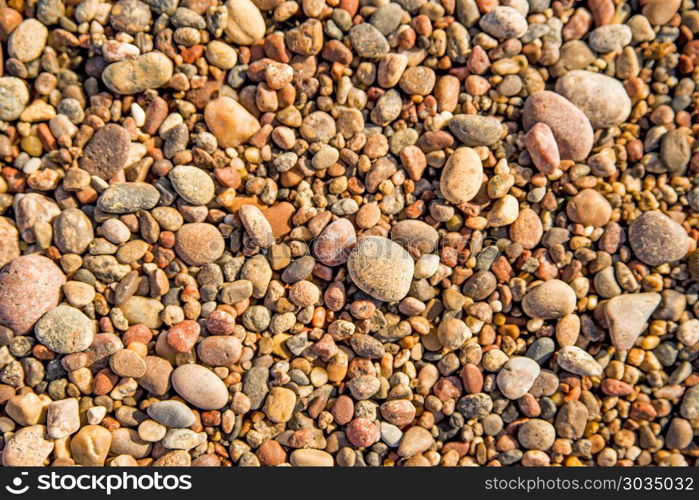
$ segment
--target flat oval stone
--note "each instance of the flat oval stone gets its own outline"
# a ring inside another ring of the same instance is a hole
[[[121,214],[134,213],[140,210],[149,210],[156,206],[160,199],[160,195],[157,189],[151,184],[135,182],[128,182],[110,185],[100,196],[97,202],[98,207],[105,212],[117,214]]]
[[[54,242],[61,252],[66,253],[83,254],[94,237],[94,232],[92,224],[89,218],[83,211],[76,208],[66,208],[53,222]]]
[[[9,76],[0,77],[0,120],[7,121],[12,121],[18,119],[28,104],[30,97],[29,91],[25,82],[21,79]]]
[[[689,251],[689,238],[683,227],[666,215],[658,211],[646,211],[633,222],[629,229],[629,241],[634,254],[642,261],[651,266],[657,266],[669,262],[674,262],[684,257]]]
[[[159,401],[150,405],[147,409],[147,413],[151,418],[164,425],[171,428],[187,428],[194,424],[196,418],[190,408],[180,401],[172,400]]]
[[[577,300],[573,289],[566,283],[557,279],[553,279],[544,282],[527,292],[522,302],[522,307],[527,315],[534,318],[549,319],[556,319],[571,313],[575,310]]]
[[[206,223],[190,223],[182,226],[177,233],[175,248],[177,255],[190,265],[201,266],[215,261],[222,255],[225,249],[225,242],[219,230],[213,225]]]
[[[558,146],[561,159],[570,159],[578,162],[586,159],[592,148],[593,142],[593,129],[587,116],[570,101],[561,95],[548,91],[541,91],[533,94],[526,99],[523,111],[523,123],[525,130],[531,129],[536,123],[541,122],[549,126]]]
[[[214,372],[200,365],[188,364],[179,367],[174,370],[171,376],[171,382],[173,387],[178,394],[188,402],[198,408],[205,410],[216,410],[222,408],[228,402],[228,391],[224,383]]]
[[[92,343],[94,336],[94,330],[90,319],[77,309],[66,305],[60,305],[42,316],[37,322],[34,329],[37,340],[54,352],[61,354],[81,352],[87,349]]]
[[[105,180],[108,180],[118,173],[126,166],[128,161],[131,141],[130,134],[125,128],[115,124],[108,124],[96,132],[83,150],[83,154],[80,160],[80,167],[88,172],[92,175],[96,175]]]
[[[211,366],[230,366],[236,363],[240,359],[242,352],[242,343],[238,338],[226,335],[217,335],[204,338],[197,346],[197,353],[201,361]]]
[[[443,167],[440,179],[440,190],[445,199],[452,203],[457,204],[468,202],[476,196],[482,184],[483,170],[482,163],[476,152],[470,148],[465,147],[456,149],[448,159],[445,166]]]
[[[159,52],[150,52],[132,59],[128,59],[113,63],[106,67],[102,74],[102,79],[105,85],[113,92],[124,95],[140,93],[148,89],[156,89],[162,87],[171,79],[174,69],[173,62],[166,56]]]
[[[588,118],[593,128],[604,128],[614,125],[619,125],[627,119],[631,112],[631,101],[621,81],[605,75],[584,70],[572,70],[562,77],[556,83],[555,90],[579,108]]]
[[[408,294],[414,271],[414,262],[408,253],[398,244],[386,238],[378,236],[367,236],[358,240],[357,244],[350,254],[347,265],[351,279],[361,290],[379,300],[392,302],[400,300]]]
[[[266,28],[264,19],[260,11],[254,2],[250,0],[228,0],[225,5],[228,13],[228,21],[225,28],[225,33],[235,44],[244,45],[251,45],[264,37]]]
[[[178,165],[171,170],[168,177],[171,182],[173,187],[180,197],[192,205],[206,205],[212,200],[215,194],[215,186],[214,182],[206,172],[198,167],[185,165]]]
[[[3,268],[0,274],[0,324],[9,328],[19,335],[28,333],[40,317],[58,305],[61,297],[61,288],[66,282],[65,276],[61,270],[51,259],[35,254],[20,256]]]
[[[392,240],[400,244],[405,248],[416,258],[418,258],[425,254],[430,254],[436,250],[439,239],[439,235],[436,229],[421,220],[407,219],[397,222],[391,229],[391,236]]]
[[[220,146],[224,148],[231,147],[236,147],[248,141],[261,127],[259,121],[235,100],[226,96],[224,96],[210,101],[205,107],[204,116],[209,131],[214,134]]]
[[[356,233],[353,225],[348,219],[340,218],[325,227],[318,238],[314,243],[313,248],[315,254],[319,261],[328,266],[336,266],[346,263],[350,252],[356,243]]]
[[[500,121],[493,117],[477,115],[460,114],[453,116],[449,123],[449,129],[463,144],[470,147],[485,146],[489,146],[495,144],[500,138],[502,131],[502,125]]]

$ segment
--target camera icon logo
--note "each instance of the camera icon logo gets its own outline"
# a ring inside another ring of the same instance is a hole
[[[5,488],[9,493],[16,495],[20,495],[26,493],[29,489],[29,485],[23,485],[23,476],[28,476],[28,472],[21,472],[20,476],[16,477],[12,479],[12,485],[6,485]]]

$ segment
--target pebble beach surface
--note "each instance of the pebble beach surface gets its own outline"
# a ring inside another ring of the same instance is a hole
[[[0,0],[0,463],[5,466],[698,466],[699,453],[699,65],[699,13],[693,0]]]

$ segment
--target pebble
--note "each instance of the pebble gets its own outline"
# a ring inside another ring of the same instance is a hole
[[[586,159],[592,148],[593,140],[593,129],[587,116],[570,101],[561,95],[548,91],[541,91],[533,94],[526,99],[523,111],[523,124],[526,131],[530,130],[536,123],[544,123],[549,127],[556,141],[561,159],[568,159],[576,161],[581,161]]]
[[[636,257],[648,265],[657,266],[669,262],[674,262],[686,256],[689,250],[689,243],[686,232],[682,226],[661,212],[655,211],[647,211],[633,221],[628,232],[629,242]]]
[[[5,217],[0,217],[0,269],[6,264],[17,258],[21,255],[21,251],[19,241],[19,232],[11,220]]]
[[[518,399],[528,392],[534,383],[540,372],[540,366],[533,360],[526,357],[513,357],[506,363],[498,373],[496,379],[498,388],[505,397],[512,400]]]
[[[47,43],[49,33],[47,28],[37,19],[30,18],[24,20],[12,31],[7,42],[7,50],[9,56],[25,63],[35,60],[40,57]]]
[[[180,165],[173,168],[168,177],[178,195],[185,201],[193,205],[207,205],[213,198],[215,194],[215,186],[213,181],[209,175],[203,170],[193,166]]]
[[[164,401],[159,401],[152,404],[147,408],[147,414],[153,419],[163,425],[170,428],[186,428],[192,426],[196,420],[192,411],[182,402],[174,400],[168,400]]]
[[[338,266],[346,263],[350,253],[356,242],[356,232],[353,225],[348,219],[340,218],[327,225],[313,244],[313,252],[320,262],[328,266]]]
[[[66,283],[66,279],[62,271],[49,258],[34,254],[18,257],[0,271],[0,323],[20,335],[28,333],[40,317],[57,306],[61,296],[61,287]]]
[[[553,279],[544,282],[527,292],[522,302],[522,306],[526,314],[532,318],[551,319],[557,319],[573,312],[576,307],[576,298],[575,293],[571,287],[563,281],[557,279]]]
[[[239,339],[229,336],[217,336],[208,336],[197,344],[197,353],[201,361],[211,366],[230,366],[238,362],[242,354],[242,345]]]
[[[416,426],[410,428],[404,433],[398,449],[398,455],[405,458],[413,457],[430,449],[434,443],[434,439],[428,430],[422,427]]]
[[[83,254],[94,239],[94,232],[92,224],[88,216],[81,210],[74,208],[66,208],[53,222],[54,241],[59,250],[65,253]]]
[[[521,209],[517,217],[509,227],[509,231],[510,239],[514,242],[522,245],[523,248],[528,249],[535,248],[541,240],[543,235],[543,226],[540,217],[535,211],[530,208]]]
[[[18,78],[10,76],[0,76],[0,120],[7,121],[16,120],[22,114],[30,100],[30,95],[26,84]]]
[[[10,437],[6,443],[2,453],[2,464],[6,467],[36,467],[43,466],[54,448],[54,442],[49,440],[45,439],[45,427],[41,425],[34,425],[20,428]]]
[[[563,347],[558,352],[557,362],[561,368],[572,373],[583,376],[593,376],[597,377],[602,375],[603,369],[595,359],[589,353],[576,346],[572,345]]]
[[[334,464],[333,456],[323,450],[311,449],[297,449],[290,454],[289,461],[292,466],[299,467],[332,467]]]
[[[433,227],[423,221],[407,219],[398,222],[392,227],[390,235],[392,240],[405,248],[414,257],[419,258],[423,255],[432,253],[436,250],[439,239],[439,234]]]
[[[408,253],[398,244],[386,238],[375,236],[367,236],[360,239],[350,253],[347,264],[350,277],[355,284],[364,292],[379,300],[392,302],[400,300],[408,294],[414,270],[414,262]]]
[[[217,139],[219,145],[223,147],[236,147],[248,141],[261,127],[259,121],[235,100],[229,97],[224,96],[210,101],[206,106],[204,112],[204,116],[207,126]]]
[[[97,130],[86,146],[80,161],[80,167],[92,175],[96,175],[103,179],[108,180],[123,170],[128,161],[131,142],[130,133],[124,128],[115,124],[109,124]]]
[[[612,208],[608,200],[599,192],[593,189],[587,188],[580,191],[568,201],[566,208],[566,213],[571,220],[585,226],[604,227],[609,221],[612,214]]]
[[[526,33],[528,26],[527,22],[521,13],[512,7],[504,6],[497,6],[481,18],[478,25],[488,34],[500,40],[512,38],[520,38]]]
[[[626,24],[609,24],[611,25],[600,26],[591,31],[588,39],[590,47],[597,52],[605,54],[610,52],[619,51],[631,43],[632,37],[632,30]]]
[[[492,117],[476,115],[457,114],[453,116],[449,122],[449,130],[467,147],[490,146],[496,143],[500,138],[502,131],[502,125],[498,120]]]
[[[440,179],[440,191],[446,200],[452,203],[457,204],[468,202],[474,198],[480,189],[483,176],[483,168],[482,163],[476,152],[470,148],[458,148],[454,152],[448,159],[442,171]]]
[[[163,86],[172,78],[174,66],[171,60],[161,52],[149,52],[134,58],[112,63],[106,67],[102,73],[102,81],[113,93],[126,95],[139,93],[149,89],[157,89]]]
[[[260,209],[253,205],[242,205],[239,209],[238,214],[253,244],[261,248],[268,248],[273,245],[275,241],[271,225]]]
[[[177,231],[175,247],[178,256],[190,265],[201,266],[215,261],[222,255],[225,248],[225,242],[219,230],[213,225],[206,223],[192,223],[185,224]]]
[[[225,5],[228,15],[228,20],[225,28],[225,32],[232,42],[239,45],[251,45],[260,40],[264,37],[266,29],[264,20],[260,11],[256,5],[252,0],[228,0]]]
[[[282,387],[272,387],[266,399],[263,410],[265,414],[272,422],[279,423],[287,422],[291,419],[296,403],[296,395],[292,390]]]
[[[106,428],[96,425],[88,425],[81,428],[79,432],[73,436],[70,442],[70,447],[73,459],[76,464],[87,466],[103,466],[111,447],[112,441],[112,435]]]
[[[587,116],[593,128],[604,128],[623,123],[629,116],[631,112],[631,100],[621,82],[608,76],[583,70],[572,70],[556,81],[556,91],[575,105]]]
[[[560,156],[555,138],[549,126],[546,123],[540,122],[535,124],[530,128],[525,137],[525,144],[534,164],[538,170],[547,175],[553,174],[560,165]]]
[[[37,340],[54,352],[62,354],[67,354],[85,351],[91,344],[94,338],[94,330],[89,318],[77,309],[66,305],[59,305],[42,316],[37,322],[34,329]]]
[[[520,444],[529,450],[547,450],[553,446],[556,436],[555,428],[552,424],[544,420],[535,418],[524,422],[519,428],[517,434],[517,438]]]
[[[389,44],[384,35],[375,27],[371,24],[367,23],[361,23],[352,27],[349,34],[353,49],[361,57],[367,59],[376,59],[389,51]]]
[[[620,295],[614,297],[607,302],[604,309],[606,319],[609,326],[609,332],[612,344],[618,349],[623,351],[631,348],[641,333],[646,330],[648,320],[660,303],[662,297],[656,293],[637,293]]]
[[[210,370],[200,365],[188,364],[177,368],[172,372],[171,381],[174,390],[188,402],[198,408],[205,410],[217,410],[223,407],[228,401],[228,392],[226,386],[216,374]]]
[[[156,188],[149,184],[133,182],[125,182],[111,185],[102,193],[97,201],[98,207],[105,212],[116,214],[127,214],[134,213],[140,210],[150,210],[159,202],[160,195]]]

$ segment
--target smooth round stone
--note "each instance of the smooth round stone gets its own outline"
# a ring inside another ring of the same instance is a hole
[[[567,204],[566,213],[571,220],[585,226],[602,227],[608,223],[612,214],[612,208],[608,200],[599,192],[593,189],[587,188],[582,190],[570,199]]]
[[[513,196],[508,194],[496,200],[491,209],[486,215],[488,222],[491,227],[501,227],[509,225],[515,221],[519,214],[519,201]]]
[[[151,184],[134,182],[128,182],[111,185],[102,193],[97,202],[98,207],[105,212],[119,214],[135,213],[139,210],[150,210],[159,202],[160,195],[157,189]]]
[[[275,241],[273,231],[269,221],[258,207],[247,203],[239,208],[238,214],[242,223],[251,239],[253,244],[261,248],[268,248],[273,245]]]
[[[147,457],[150,453],[152,449],[152,444],[140,438],[136,429],[121,427],[112,431],[112,440],[110,448],[110,453],[117,456],[122,455],[130,456],[136,459],[141,459]]]
[[[693,431],[690,422],[681,418],[673,418],[668,427],[665,440],[665,446],[669,449],[676,449],[680,450],[689,447],[693,438]]]
[[[556,435],[554,426],[550,423],[541,419],[532,419],[525,422],[519,427],[517,437],[520,444],[525,448],[531,450],[547,450],[553,445]]]
[[[384,35],[375,27],[368,23],[362,23],[352,27],[350,31],[350,38],[353,50],[360,57],[366,59],[377,59],[382,55],[388,53],[390,48],[389,44]]]
[[[133,35],[140,32],[146,31],[151,22],[151,12],[148,5],[138,0],[120,0],[112,6],[110,14],[110,23],[115,30],[125,32]]]
[[[367,236],[360,239],[350,254],[347,265],[351,279],[361,290],[379,300],[391,302],[400,300],[408,294],[414,271],[414,262],[408,253],[399,245],[386,238],[378,236]]]
[[[574,290],[566,283],[557,279],[553,279],[544,282],[527,292],[522,302],[522,307],[527,315],[534,318],[549,319],[557,319],[573,312],[577,302]]]
[[[405,458],[409,458],[424,452],[431,448],[434,443],[434,438],[428,430],[420,426],[415,426],[408,429],[404,434],[398,449],[398,455]]]
[[[502,125],[500,121],[493,117],[477,115],[460,114],[453,116],[449,123],[449,129],[464,145],[469,147],[488,146],[495,144],[500,138],[502,131]]]
[[[225,33],[235,44],[242,45],[251,45],[263,38],[265,34],[266,28],[264,19],[256,4],[250,0],[228,0],[225,5],[228,13],[228,21],[225,27]]]
[[[581,161],[586,159],[592,148],[593,142],[593,129],[587,116],[570,101],[561,95],[548,91],[541,91],[533,94],[526,99],[523,111],[523,123],[525,130],[529,130],[537,123],[541,122],[546,124],[551,130],[558,146],[561,159],[570,159],[576,161]]]
[[[77,309],[66,305],[60,305],[42,316],[36,324],[34,329],[37,340],[54,352],[62,354],[81,352],[87,349],[92,343],[94,336],[94,330],[90,319]]]
[[[30,62],[40,57],[46,45],[48,37],[48,30],[38,19],[29,18],[21,22],[13,31],[8,39],[7,48],[9,56],[17,59],[22,62]]]
[[[647,0],[642,3],[642,14],[653,24],[659,26],[667,24],[678,11],[681,5],[681,0]]]
[[[679,412],[682,417],[691,420],[696,419],[699,415],[699,385],[695,385],[686,391],[683,397]]]
[[[296,394],[290,389],[276,386],[271,389],[267,397],[263,410],[268,419],[276,423],[282,423],[287,422],[291,419],[296,403]]]
[[[66,208],[53,222],[54,242],[61,252],[66,253],[83,254],[94,237],[94,233],[92,223],[86,214],[81,210],[74,208]]]
[[[19,232],[12,221],[12,220],[6,217],[0,217],[0,268],[14,259],[20,256],[21,252],[19,241]]]
[[[197,346],[197,353],[201,361],[211,366],[230,366],[236,363],[240,359],[242,352],[242,344],[238,338],[231,336],[218,335],[204,338]]]
[[[228,402],[228,391],[222,380],[212,371],[200,365],[188,364],[177,368],[172,372],[171,379],[172,386],[178,394],[188,402],[198,408],[205,410],[216,410],[222,408]]]
[[[509,360],[498,373],[496,380],[498,388],[503,395],[507,398],[513,400],[519,399],[527,393],[534,383],[540,372],[540,368],[537,362],[527,357],[514,357]]]
[[[165,395],[168,391],[170,387],[170,376],[173,370],[172,365],[166,360],[157,356],[147,356],[144,360],[146,364],[146,371],[144,375],[137,380],[140,386],[154,395],[159,396]]]
[[[629,117],[631,110],[631,101],[621,81],[605,75],[584,70],[572,70],[562,77],[556,83],[555,90],[579,108],[588,118],[593,128],[604,128],[614,125],[620,125]]]
[[[619,51],[631,43],[632,37],[632,31],[630,27],[624,24],[612,24],[608,25],[600,26],[589,33],[588,42],[591,48],[597,52],[605,54],[610,52]]]
[[[49,258],[34,254],[19,257],[3,268],[0,274],[0,324],[9,328],[19,335],[28,333],[40,317],[58,305],[61,297],[61,288],[66,282],[65,274]]]
[[[530,208],[525,208],[519,211],[518,217],[509,227],[510,238],[513,242],[521,244],[524,249],[534,249],[539,243],[543,235],[543,226],[540,217],[535,211]]]
[[[512,38],[520,38],[527,32],[528,26],[527,21],[521,13],[512,7],[502,6],[497,6],[481,18],[479,25],[488,34],[500,40]]]
[[[158,401],[147,408],[147,413],[151,418],[164,425],[171,428],[185,428],[189,427],[195,423],[195,417],[192,411],[182,402],[174,400]]]
[[[420,257],[415,264],[414,277],[415,279],[419,279],[428,278],[432,276],[437,272],[440,263],[440,259],[438,255],[432,254],[428,254]]]
[[[113,63],[106,67],[102,74],[102,79],[105,85],[112,91],[118,94],[126,95],[139,93],[149,89],[156,89],[162,87],[171,79],[174,69],[173,62],[166,56],[159,52],[150,52],[132,59],[128,59]]]
[[[683,227],[666,215],[658,211],[646,211],[633,222],[629,229],[629,241],[632,249],[637,258],[651,266],[657,266],[668,262],[672,262],[682,259],[689,251],[689,238]]]
[[[572,373],[583,376],[601,376],[603,369],[599,364],[590,354],[578,347],[570,345],[562,348],[558,351],[557,364],[563,369]]]
[[[116,374],[123,377],[139,378],[145,375],[146,369],[146,364],[142,357],[132,350],[126,349],[121,349],[113,354],[109,359],[110,369]]]
[[[259,121],[235,100],[226,96],[224,96],[210,101],[206,106],[204,113],[206,124],[210,132],[214,134],[220,146],[224,148],[232,147],[236,147],[248,141],[261,127]]]
[[[439,239],[439,235],[436,229],[421,220],[406,219],[397,223],[392,227],[390,235],[392,240],[401,245],[408,250],[410,254],[418,258],[425,254],[430,254],[436,250]]]
[[[317,240],[314,241],[313,248],[314,254],[320,262],[328,266],[337,266],[346,263],[350,252],[356,243],[356,232],[353,225],[348,219],[340,218],[326,226],[321,233]]]
[[[80,167],[92,175],[96,175],[105,180],[109,179],[118,173],[127,165],[131,142],[130,132],[117,124],[108,124],[95,132],[93,136],[85,147],[80,162]]]
[[[7,121],[12,121],[18,119],[28,104],[30,97],[29,91],[25,82],[21,79],[9,76],[0,77],[0,120]]]
[[[206,223],[190,223],[182,226],[177,233],[175,248],[177,255],[190,265],[201,266],[216,261],[223,253],[225,249],[225,242],[219,230],[213,225]]]
[[[370,23],[384,35],[388,36],[400,26],[404,11],[398,3],[388,3],[379,7],[370,18]]]
[[[194,166],[189,166],[181,165],[173,168],[168,177],[179,196],[192,205],[206,205],[212,200],[215,194],[215,186],[213,181],[209,175],[203,170]]]
[[[454,204],[459,204],[467,202],[474,198],[478,192],[482,184],[483,172],[482,162],[476,152],[470,148],[465,147],[456,149],[448,159],[445,166],[443,167],[440,179],[440,190],[445,199]]]
[[[232,69],[237,64],[238,58],[235,49],[223,41],[217,40],[213,40],[207,44],[205,51],[207,60],[213,65],[221,69],[226,70]]]
[[[684,129],[671,130],[664,134],[661,143],[661,150],[660,157],[662,162],[671,173],[682,174],[685,170],[691,159],[692,152],[687,138],[691,135]]]

